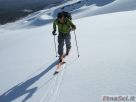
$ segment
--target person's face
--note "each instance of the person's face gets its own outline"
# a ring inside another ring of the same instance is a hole
[[[64,17],[63,15],[60,19],[59,17],[59,21],[62,23],[64,23]]]

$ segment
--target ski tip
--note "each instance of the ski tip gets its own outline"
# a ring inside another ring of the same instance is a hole
[[[55,75],[59,73],[58,71],[55,71],[53,75]]]
[[[63,65],[64,64],[67,62],[63,61],[59,61],[59,64]]]
[[[67,63],[65,62],[65,61],[61,63],[63,64]]]

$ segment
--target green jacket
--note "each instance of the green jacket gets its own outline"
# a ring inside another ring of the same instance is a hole
[[[72,22],[72,21],[67,18],[66,18],[64,23],[61,23],[57,18],[54,22],[53,25],[53,29],[56,30],[56,26],[58,26],[58,32],[65,33],[69,33],[71,28],[74,29],[76,29],[76,27]]]

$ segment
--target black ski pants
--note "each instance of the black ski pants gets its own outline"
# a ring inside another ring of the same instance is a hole
[[[63,54],[63,52],[64,48],[63,50],[64,44],[65,42],[66,46],[66,50],[69,50],[71,47],[71,37],[70,33],[61,33],[60,31],[58,38],[58,53],[61,57]]]

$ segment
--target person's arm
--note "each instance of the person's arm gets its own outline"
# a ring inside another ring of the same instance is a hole
[[[56,35],[56,29],[57,21],[56,19],[53,23],[53,30],[52,34],[55,35]]]
[[[73,30],[74,29],[75,31],[76,27],[71,20],[68,19],[69,23]]]
[[[56,30],[57,21],[56,19],[53,23],[53,30],[57,31]]]

